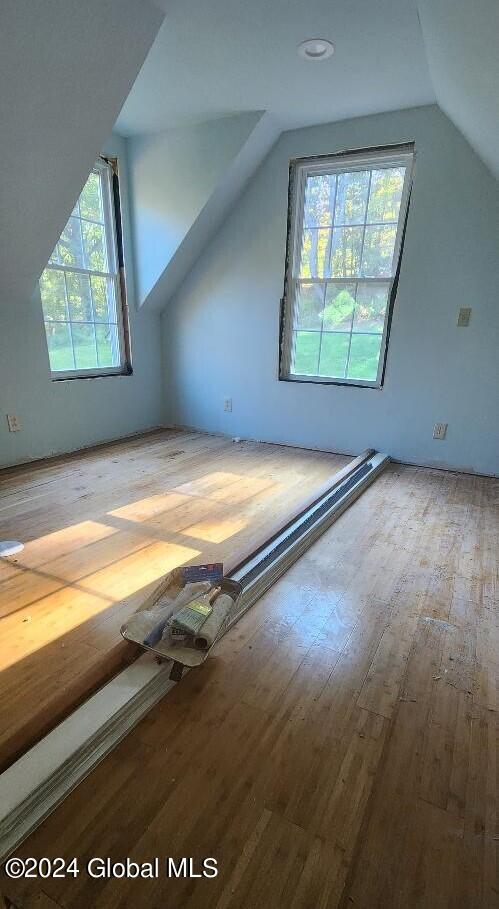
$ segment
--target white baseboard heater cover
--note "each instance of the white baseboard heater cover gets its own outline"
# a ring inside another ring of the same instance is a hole
[[[349,475],[293,520],[281,531],[268,541],[248,559],[231,571],[229,577],[241,583],[243,590],[238,602],[237,612],[232,616],[228,627],[231,627],[252,604],[263,595],[292,564],[302,555],[363,492],[389,463],[389,456],[374,452]]]
[[[109,682],[0,775],[0,860],[4,860],[91,771],[176,683],[168,679],[172,663],[158,664],[151,655],[145,654]],[[389,462],[389,456],[380,453],[368,452],[352,472],[336,483],[315,502],[290,522],[230,573],[230,577],[244,585],[237,610],[226,629],[231,628],[259,597],[283,574],[374,480]]]

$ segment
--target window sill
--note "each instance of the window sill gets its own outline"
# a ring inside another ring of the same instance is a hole
[[[117,369],[106,371],[96,371],[88,370],[77,372],[65,372],[51,373],[51,381],[55,382],[79,380],[99,379],[113,377],[119,377],[130,376],[133,374],[133,370],[131,366],[128,366]]]
[[[332,385],[344,387],[365,388],[376,390],[382,390],[383,384],[376,381],[372,382],[357,380],[353,380],[310,376],[280,375],[278,380],[283,382],[304,384],[325,385]]]

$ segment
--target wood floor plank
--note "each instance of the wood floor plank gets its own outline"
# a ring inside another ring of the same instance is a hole
[[[191,561],[237,561],[241,552],[261,537],[268,522],[283,519],[350,459],[344,457],[251,442],[235,444],[225,438],[190,432],[163,431],[47,462],[0,472],[0,536],[25,541],[25,550],[10,559],[0,559],[0,767],[4,767],[60,719],[63,715],[136,655],[136,649],[122,641],[119,630],[127,615],[133,612],[168,570]]]
[[[93,854],[146,862],[155,856],[191,857],[197,870],[205,856],[216,857],[221,871],[215,879],[160,877],[151,881],[93,880],[84,874],[76,880],[2,881],[4,891],[23,909],[41,892],[64,909],[146,909],[263,909],[495,909],[499,903],[499,687],[497,578],[499,569],[494,542],[499,535],[496,481],[392,465],[216,646],[214,654],[199,671],[189,673],[19,849],[19,856],[78,856],[83,865]],[[267,452],[251,476],[263,476],[275,456]],[[218,506],[227,504],[216,482],[208,488]],[[214,472],[230,471],[219,452]],[[95,629],[81,643],[94,647],[99,632]],[[160,514],[153,498],[150,512],[155,522]],[[201,471],[183,484],[203,480]]]

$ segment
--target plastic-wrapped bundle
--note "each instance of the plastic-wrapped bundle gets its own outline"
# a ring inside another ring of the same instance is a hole
[[[221,594],[216,599],[212,605],[212,611],[203,624],[199,632],[194,636],[194,644],[197,649],[204,650],[208,650],[213,644],[227,618],[229,612],[233,604],[233,600],[228,594]]]
[[[161,598],[154,609],[140,614],[141,619],[147,624],[148,630],[143,641],[144,645],[148,647],[152,647],[160,641],[164,633],[168,628],[171,616],[196,597],[207,593],[211,588],[210,581],[204,582],[188,583],[173,600],[166,596]],[[151,621],[156,622],[151,629],[150,625]]]

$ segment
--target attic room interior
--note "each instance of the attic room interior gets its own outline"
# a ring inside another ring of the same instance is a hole
[[[249,909],[256,906],[280,909],[490,909],[499,905],[499,5],[493,0],[266,0],[42,0],[3,0],[0,10],[1,123],[0,374],[0,909]]]

